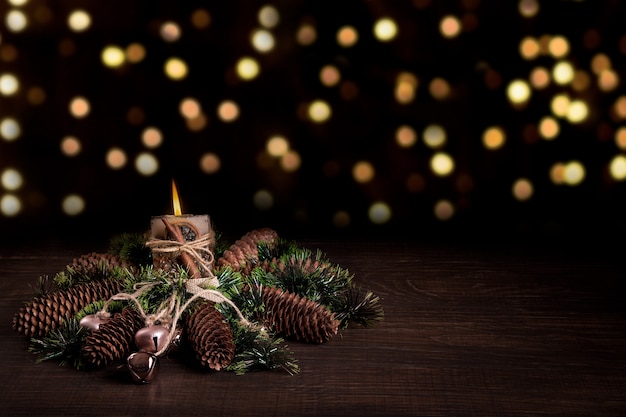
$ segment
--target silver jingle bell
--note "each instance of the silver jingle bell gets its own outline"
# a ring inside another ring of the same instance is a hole
[[[102,314],[91,314],[85,316],[79,321],[79,325],[84,328],[91,331],[99,329],[100,325],[105,323],[109,321],[109,317]]]
[[[158,352],[169,343],[169,336],[170,330],[161,325],[152,325],[145,327],[138,330],[135,335],[135,343],[140,350],[152,353]]]
[[[140,351],[141,352],[135,352],[128,356],[127,361],[127,366],[134,382],[138,383],[147,384],[156,378],[159,365],[158,357],[152,353]]]

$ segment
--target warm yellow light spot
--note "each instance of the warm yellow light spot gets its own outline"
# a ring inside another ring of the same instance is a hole
[[[533,69],[530,75],[530,82],[532,86],[536,89],[543,89],[549,86],[551,78],[549,71],[543,67],[538,67]]]
[[[565,164],[564,164],[560,162],[553,164],[551,168],[549,173],[550,179],[555,185],[560,185],[564,183],[565,179]]]
[[[551,102],[551,110],[554,115],[558,117],[564,117],[567,115],[570,104],[570,98],[565,94],[559,94],[554,96]]]
[[[104,48],[101,54],[101,59],[104,65],[108,67],[115,68],[119,67],[123,65],[125,61],[125,54],[123,50],[118,46],[113,45],[109,45]]]
[[[260,30],[256,30],[252,33],[251,38],[251,43],[254,48],[259,52],[264,53],[268,52],[274,49],[275,44],[275,40],[273,34],[267,30],[262,29]]]
[[[626,127],[621,127],[616,130],[615,135],[615,143],[617,147],[623,150],[626,150]]]
[[[626,96],[621,95],[623,96],[618,97],[612,106],[616,116],[621,119],[626,119]]]
[[[353,166],[352,173],[353,178],[356,182],[361,183],[365,183],[370,182],[374,178],[375,174],[375,170],[373,166],[370,162],[366,161],[359,161]]]
[[[372,204],[369,208],[368,212],[368,216],[371,222],[375,224],[383,224],[389,222],[392,216],[392,212],[391,209],[387,203],[380,201]]]
[[[84,118],[89,114],[90,110],[90,103],[86,98],[82,97],[76,97],[71,100],[69,107],[70,114],[76,118]]]
[[[447,137],[445,130],[441,125],[428,125],[425,129],[422,136],[424,142],[428,147],[433,148],[438,148],[442,146],[446,143]]]
[[[293,150],[290,150],[280,158],[280,164],[283,170],[287,172],[293,172],[299,169],[301,165],[301,158],[299,153]]]
[[[22,208],[21,201],[15,195],[9,194],[5,194],[0,199],[0,210],[5,217],[12,217],[16,215],[20,212]]]
[[[445,221],[449,220],[454,216],[455,212],[455,207],[449,200],[443,199],[438,201],[437,201],[434,207],[434,214],[437,219],[441,221]]]
[[[191,21],[193,26],[198,29],[204,29],[210,26],[211,20],[211,16],[209,12],[203,9],[197,9],[192,13],[191,17]]]
[[[430,82],[429,87],[429,91],[432,97],[438,100],[444,100],[449,97],[451,92],[451,88],[448,82],[442,78],[436,77]]]
[[[573,67],[571,63],[566,61],[562,61],[553,66],[552,76],[555,82],[560,85],[564,85],[572,82],[575,72]]]
[[[509,84],[507,88],[507,96],[509,100],[512,104],[517,105],[525,103],[530,99],[531,93],[530,87],[526,81],[520,79],[516,79]]]
[[[326,102],[322,100],[316,100],[311,102],[308,108],[308,116],[313,122],[320,123],[326,122],[331,116],[332,111],[330,105]]]
[[[538,125],[538,132],[541,137],[546,140],[551,140],[556,138],[560,132],[560,127],[558,121],[552,117],[546,116],[541,119]]]
[[[261,8],[258,13],[258,22],[263,26],[267,28],[272,28],[278,25],[280,21],[280,16],[278,10],[274,6],[270,5],[266,5]]]
[[[125,53],[126,59],[128,62],[135,63],[141,62],[145,58],[146,54],[146,50],[145,50],[144,46],[138,43],[132,43],[127,46]]]
[[[520,15],[526,18],[530,18],[537,15],[539,11],[539,5],[537,0],[520,0],[518,4],[518,8]]]
[[[179,80],[183,79],[187,76],[188,70],[187,65],[182,59],[173,57],[167,60],[164,67],[165,74],[172,80]]]
[[[555,36],[551,38],[548,47],[549,53],[555,58],[562,58],[568,54],[570,49],[569,42],[565,37],[561,36]]]
[[[395,139],[397,144],[401,147],[406,148],[413,146],[417,141],[417,134],[415,130],[410,126],[402,125],[396,131]]]
[[[218,107],[217,114],[220,119],[225,122],[232,122],[236,120],[239,116],[240,111],[239,110],[239,106],[233,101],[228,100],[222,102]]]
[[[273,136],[267,141],[266,145],[266,149],[268,153],[273,157],[281,157],[287,154],[289,150],[289,145],[288,140],[281,136]]]
[[[566,117],[569,122],[574,123],[579,123],[584,122],[587,118],[589,114],[589,109],[587,103],[582,100],[572,100],[569,105]]]
[[[571,85],[574,91],[583,91],[587,89],[591,83],[590,75],[585,71],[581,70],[576,70]]]
[[[345,47],[349,47],[353,46],[357,43],[358,39],[358,32],[354,27],[350,26],[342,26],[337,33],[337,42],[340,46]]]
[[[274,203],[274,197],[268,190],[262,189],[256,192],[253,197],[253,203],[258,210],[267,210],[271,209]]]
[[[16,93],[19,89],[19,81],[15,75],[8,73],[0,75],[0,94],[7,96],[10,96]]]
[[[515,199],[519,201],[525,201],[531,198],[533,194],[534,190],[533,185],[528,179],[524,178],[520,178],[513,183],[512,192]]]
[[[598,86],[601,91],[608,92],[614,90],[618,87],[619,83],[619,76],[614,70],[610,69],[605,70],[601,71],[598,77]]]
[[[60,144],[61,152],[68,157],[72,157],[76,156],[80,153],[82,146],[80,141],[75,137],[71,136],[67,136],[62,139]]]
[[[177,23],[173,22],[164,22],[161,26],[159,31],[161,38],[167,42],[174,42],[180,39],[181,35],[181,31],[180,27]]]
[[[12,141],[20,137],[21,133],[21,128],[19,123],[15,119],[11,118],[4,118],[0,123],[0,136],[7,141]]]
[[[484,147],[491,150],[499,149],[504,145],[505,141],[505,132],[501,127],[495,126],[489,128],[484,131],[482,139]]]
[[[179,110],[182,116],[188,119],[198,117],[201,113],[201,108],[200,104],[196,99],[190,98],[185,98],[180,102]]]
[[[221,167],[221,161],[218,155],[214,153],[205,153],[200,160],[200,168],[204,173],[209,174],[213,174],[219,171]]]
[[[415,97],[415,93],[418,86],[418,78],[414,74],[407,72],[401,72],[396,79],[395,97],[398,102],[402,104],[406,104],[412,102]]]
[[[115,147],[108,150],[105,159],[106,163],[109,167],[109,168],[117,170],[122,168],[126,165],[127,161],[127,157],[125,152],[119,148]]]
[[[448,15],[450,16],[444,16],[440,22],[439,29],[444,38],[453,38],[459,35],[461,31],[461,23],[459,19],[455,16]]]
[[[62,209],[65,214],[69,216],[74,216],[78,215],[84,211],[85,207],[85,203],[84,198],[77,194],[70,194],[65,197],[62,202]]]
[[[3,172],[1,176],[0,181],[5,189],[13,191],[19,189],[23,184],[23,178],[20,172],[15,169],[11,168],[6,168]]]
[[[619,181],[622,181],[626,179],[626,157],[623,155],[616,155],[611,161],[609,165],[609,172],[612,178]]]
[[[13,32],[20,32],[24,30],[28,24],[28,20],[25,14],[20,10],[10,10],[6,15],[5,20],[5,24],[8,29]]]
[[[599,75],[603,71],[610,69],[612,65],[610,59],[606,54],[602,53],[598,53],[592,58],[591,63],[591,69],[594,74]]]
[[[143,144],[148,148],[152,149],[160,146],[163,141],[163,137],[161,132],[158,128],[154,127],[148,127],[143,130],[141,135],[141,139]]]
[[[236,71],[239,77],[243,80],[251,80],[255,78],[259,75],[260,69],[258,63],[254,58],[248,57],[243,57],[236,63]]]
[[[382,42],[387,42],[393,40],[397,35],[398,29],[396,23],[393,19],[389,18],[381,18],[375,22],[374,27],[374,34],[377,39]]]
[[[520,43],[519,50],[520,54],[524,60],[531,60],[536,58],[539,56],[540,50],[539,43],[535,38],[531,37],[524,37]]]
[[[208,120],[206,116],[202,113],[192,118],[187,118],[185,121],[188,129],[191,131],[199,131],[205,128],[208,123]]]
[[[135,160],[135,168],[139,174],[146,176],[150,176],[154,174],[158,171],[159,167],[159,163],[155,156],[146,152],[144,152],[139,154]]]
[[[446,153],[442,152],[438,152],[431,157],[430,166],[433,173],[439,176],[445,176],[449,175],[453,172],[455,165],[454,161],[451,156]]]
[[[563,179],[565,184],[574,186],[580,184],[584,180],[585,176],[585,169],[583,165],[578,161],[571,161],[564,165]]]
[[[77,32],[81,32],[86,30],[90,27],[91,23],[91,17],[87,11],[83,10],[75,10],[69,15],[68,20],[68,25],[71,30]]]
[[[306,46],[313,44],[317,38],[317,33],[316,29],[313,25],[309,24],[304,24],[299,27],[296,37],[297,41],[300,45]]]
[[[341,75],[339,71],[335,66],[331,65],[326,65],[321,69],[320,74],[320,80],[324,86],[331,87],[337,85],[341,79]]]
[[[333,216],[333,225],[338,228],[345,228],[349,226],[351,221],[351,218],[349,213],[343,210],[341,210],[336,212]]]

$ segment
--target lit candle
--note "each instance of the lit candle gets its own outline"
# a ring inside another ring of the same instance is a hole
[[[209,215],[182,214],[180,201],[175,183],[172,180],[172,195],[174,215],[155,216],[151,217],[151,243],[158,241],[176,241],[181,244],[186,243],[190,244],[191,251],[201,256],[201,259],[195,258],[185,251],[165,250],[162,244],[151,245],[154,266],[161,269],[172,270],[180,262],[189,269],[193,277],[198,278],[202,273],[202,267],[201,263],[208,267],[212,270],[213,265],[212,250],[214,234],[210,222]]]

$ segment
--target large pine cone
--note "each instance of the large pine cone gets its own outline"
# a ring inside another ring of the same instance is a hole
[[[117,255],[106,253],[99,253],[93,252],[74,259],[71,263],[66,266],[74,273],[82,274],[95,279],[99,277],[105,277],[109,271],[115,267],[129,267],[131,266],[127,261],[123,260]]]
[[[186,324],[186,336],[191,348],[202,365],[218,371],[228,366],[232,361],[234,357],[235,351],[234,337],[230,325],[225,321],[225,317],[216,309],[214,303],[210,302],[205,302],[188,317]]]
[[[277,288],[265,287],[262,290],[262,297],[265,307],[264,311],[259,313],[257,318],[273,331],[295,340],[310,343],[323,343],[327,341],[338,332],[339,322],[332,313],[327,310],[324,306],[293,293],[287,292]]]
[[[105,323],[101,324],[97,330],[93,330],[89,336],[87,336],[81,350],[81,353],[88,363],[96,367],[104,367],[126,358],[131,352],[134,345],[134,338],[137,331],[145,326],[145,321],[137,311],[127,306],[121,313],[116,313],[110,320]]]
[[[275,230],[268,228],[264,228],[251,231],[247,233],[229,247],[223,254],[217,262],[217,266],[229,266],[234,270],[239,270],[245,266],[247,262],[258,259],[258,244],[261,242],[266,242],[269,244],[276,244],[279,238]]]
[[[52,330],[57,328],[67,319],[93,302],[108,299],[121,290],[119,282],[112,280],[101,280],[77,285],[65,290],[60,290],[37,297],[20,309],[13,319],[13,329],[29,337],[38,336],[44,336]]]

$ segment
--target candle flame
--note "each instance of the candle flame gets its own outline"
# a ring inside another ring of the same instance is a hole
[[[173,179],[172,182],[172,193],[173,203],[174,215],[178,216],[182,215],[182,211],[179,197],[176,185]]]

